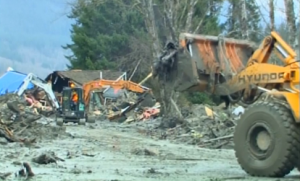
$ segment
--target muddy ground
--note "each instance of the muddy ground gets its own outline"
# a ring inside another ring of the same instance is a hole
[[[167,140],[159,140],[155,137],[149,135],[146,127],[141,124],[133,124],[127,125],[105,121],[98,122],[93,125],[80,126],[72,124],[67,125],[61,128],[54,125],[50,119],[41,121],[45,124],[39,128],[38,127],[36,132],[31,132],[37,136],[37,143],[27,145],[23,143],[8,143],[2,139],[0,141],[0,157],[1,161],[0,168],[1,173],[11,172],[12,174],[5,180],[24,180],[24,177],[17,177],[13,174],[21,169],[20,162],[29,162],[35,175],[30,180],[43,181],[53,180],[60,181],[66,180],[99,181],[156,181],[160,180],[185,181],[211,181],[234,180],[256,181],[273,180],[298,180],[300,177],[298,172],[294,171],[284,179],[266,179],[249,177],[239,166],[234,156],[233,150],[229,149],[217,149],[211,150],[181,143],[172,143]],[[49,151],[54,152],[56,156],[62,160],[56,163],[44,164],[36,164],[32,159],[41,154]]]

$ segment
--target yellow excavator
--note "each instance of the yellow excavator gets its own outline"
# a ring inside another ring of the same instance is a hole
[[[295,168],[300,168],[300,112],[299,99],[300,65],[295,52],[280,36],[279,34],[273,31],[262,42],[258,47],[249,41],[226,38],[222,36],[210,36],[185,33],[180,34],[179,41],[179,45],[171,42],[167,43],[165,52],[153,66],[153,75],[163,81],[177,91],[199,91],[219,95],[233,104],[240,104],[247,107],[237,124],[234,134],[234,148],[238,162],[241,166],[249,175],[261,177],[282,177],[286,175]],[[272,53],[276,54],[281,63],[277,64],[270,61]]]

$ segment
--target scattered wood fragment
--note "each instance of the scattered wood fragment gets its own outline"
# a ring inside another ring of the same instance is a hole
[[[203,143],[206,143],[220,140],[233,138],[233,135],[226,135],[228,136],[224,136],[212,139],[203,141]]]
[[[219,144],[212,147],[212,148],[217,149],[223,148],[221,147],[225,145],[226,145],[230,142],[228,141],[224,141]]]
[[[181,112],[178,107],[174,100],[171,98],[170,99],[170,100],[175,109],[180,117],[181,118],[183,118],[183,114],[182,116]]]
[[[23,168],[17,172],[18,177],[19,176],[26,177],[33,177],[35,175],[32,170],[30,165],[26,162],[25,162],[22,164],[24,168]]]
[[[136,155],[140,155],[151,156],[155,156],[159,155],[159,151],[157,150],[151,150],[147,148],[136,148],[132,150],[132,153]]]
[[[209,159],[205,159],[197,158],[199,159],[195,158],[176,158],[171,160],[185,161],[206,161]]]
[[[13,173],[0,173],[0,179],[2,180],[6,180],[8,176],[9,176]]]
[[[40,155],[39,156],[32,159],[33,162],[40,164],[46,164],[53,163],[57,163],[57,161],[66,161],[56,156],[54,152],[46,152],[48,153],[44,153]]]
[[[12,142],[18,142],[18,139],[14,137],[12,131],[9,130],[6,125],[5,125],[0,122],[0,137],[4,137],[7,141]]]
[[[29,126],[28,125],[26,126],[20,130],[17,134],[18,135],[22,134]]]
[[[96,156],[96,154],[92,153],[91,153],[84,151],[82,154],[83,156],[92,157]]]

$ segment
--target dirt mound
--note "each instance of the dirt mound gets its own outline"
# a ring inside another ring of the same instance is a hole
[[[40,123],[35,122],[31,124],[21,133],[17,135],[20,137],[25,138],[35,138],[39,140],[43,140],[45,139],[49,140],[57,138],[61,138],[61,137],[66,135],[66,127],[61,127],[57,126],[47,125]],[[18,130],[22,130],[22,127],[16,128],[18,126],[13,126]]]

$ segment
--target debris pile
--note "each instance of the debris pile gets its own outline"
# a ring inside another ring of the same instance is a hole
[[[118,115],[125,111],[130,107],[135,106],[133,105],[138,104],[139,100],[138,96],[134,93],[123,90],[120,91],[123,91],[123,95],[122,93],[121,96],[114,100],[109,101],[111,102],[106,102],[106,106],[105,107],[107,116],[109,119],[115,117],[115,115]]]
[[[25,91],[25,93],[23,94],[25,101],[26,99],[27,105],[31,108],[33,108],[33,111],[37,114],[42,114],[48,116],[49,116],[54,113],[54,111],[49,100],[45,91],[38,88],[34,88],[36,89]]]
[[[119,97],[115,99],[106,99],[105,106],[101,107],[103,108],[98,109],[98,106],[94,106],[94,110],[93,114],[98,116],[102,115],[106,116],[109,120],[114,121],[122,122],[124,121],[127,123],[135,121],[142,121],[157,117],[159,115],[160,111],[160,104],[156,102],[155,101],[151,96],[147,96],[147,94],[145,97],[139,96],[135,93],[127,91],[124,90],[123,94]],[[126,115],[126,119],[116,119],[121,117],[123,117],[121,116]]]
[[[157,118],[160,114],[160,103],[156,102],[154,106],[150,107],[151,106],[140,107],[138,108],[134,111],[129,114],[127,114],[127,117],[124,123],[129,123],[137,121],[146,121],[151,120]]]
[[[44,124],[36,121],[41,120],[48,120],[34,108],[36,107],[31,106],[26,100],[19,96],[14,94],[7,94],[0,97],[0,137],[5,138],[9,142],[21,142],[25,144],[30,144],[35,142],[37,138],[51,138],[55,137],[64,132],[65,132],[64,128],[49,126],[48,123]]]
[[[203,105],[194,105],[187,110],[182,110],[183,118],[177,116],[161,117],[154,120],[147,125],[146,126],[147,134],[153,137],[160,139],[165,139],[169,140],[173,142],[190,144],[194,145],[198,145],[200,147],[212,148],[216,149],[223,148],[232,148],[233,145],[232,140],[234,128],[236,124],[235,120],[231,115],[224,112],[221,108],[215,107],[214,111],[207,106]]]

